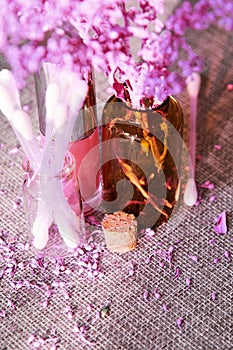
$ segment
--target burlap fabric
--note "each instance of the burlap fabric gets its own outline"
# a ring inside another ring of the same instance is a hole
[[[99,257],[86,248],[76,256],[60,261],[39,261],[30,248],[25,247],[28,238],[25,215],[20,200],[22,196],[22,174],[21,163],[24,156],[20,147],[17,153],[11,152],[18,144],[13,132],[5,118],[1,114],[0,185],[1,194],[0,211],[1,230],[0,236],[0,350],[48,349],[77,350],[92,348],[96,350],[140,350],[144,349],[193,350],[233,350],[233,340],[232,241],[233,237],[232,188],[233,91],[228,91],[225,86],[233,80],[233,33],[227,33],[212,26],[209,30],[198,33],[188,32],[190,42],[197,52],[206,57],[206,65],[202,75],[202,84],[199,98],[198,113],[197,154],[201,156],[197,163],[196,174],[198,186],[208,180],[214,184],[214,190],[199,188],[202,199],[199,205],[191,208],[182,207],[179,222],[159,227],[152,238],[148,235],[139,239],[137,249],[124,255],[112,254],[106,250],[101,232],[96,233],[95,242],[102,244]],[[27,87],[22,94],[22,102],[30,106],[30,113],[37,128],[35,97],[33,80],[29,79]],[[214,232],[214,220],[225,209],[227,217],[228,234],[218,235]],[[185,131],[184,140],[188,143],[189,111],[187,94],[183,92],[179,98],[185,114]],[[107,95],[105,89],[106,84],[103,78],[98,76],[96,80],[99,102],[105,102]],[[101,272],[97,278],[90,277],[96,260]],[[87,258],[82,265],[80,258],[82,253]],[[166,259],[172,255],[172,264]],[[214,202],[210,201],[211,196],[216,196]],[[166,254],[171,246],[170,255]],[[85,266],[85,261],[89,262],[89,266]]]

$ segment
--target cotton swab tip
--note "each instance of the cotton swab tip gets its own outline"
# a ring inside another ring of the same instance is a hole
[[[195,180],[193,178],[189,178],[185,189],[184,197],[184,201],[186,205],[191,206],[195,205],[195,204],[197,201],[198,196],[197,191]]]
[[[201,77],[199,73],[195,72],[193,72],[186,80],[187,90],[190,97],[196,97],[198,96],[201,84]]]
[[[33,244],[35,248],[39,250],[43,250],[46,246],[48,241],[48,230],[46,227],[44,231],[42,227],[41,229],[41,233],[40,231],[39,235],[34,235],[34,237]]]
[[[14,105],[12,101],[11,97],[5,86],[0,82],[0,109],[1,111],[6,117],[10,122],[12,115],[12,114],[14,110]]]

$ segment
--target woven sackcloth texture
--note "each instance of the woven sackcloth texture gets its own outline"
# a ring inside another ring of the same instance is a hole
[[[94,245],[86,246],[75,255],[59,260],[54,259],[44,260],[27,247],[28,231],[23,207],[21,203],[23,171],[21,165],[24,155],[11,128],[4,116],[0,114],[0,307],[0,350],[52,349],[71,350],[93,349],[98,350],[184,350],[233,350],[233,223],[232,199],[233,159],[232,149],[233,141],[233,91],[227,90],[226,85],[233,82],[233,35],[213,26],[204,32],[188,32],[189,42],[196,51],[205,58],[205,67],[202,74],[202,82],[198,105],[196,178],[201,199],[199,205],[188,208],[182,204],[175,221],[158,227],[154,235],[145,235],[138,240],[137,248],[131,252],[121,255],[110,253],[106,248],[101,230],[97,227],[89,227],[94,233]],[[38,128],[34,85],[31,77],[21,96],[22,103],[28,105],[35,129]],[[185,116],[184,142],[188,144],[189,116],[189,103],[185,90],[179,97]],[[214,218],[226,210],[228,233],[221,235],[214,233]],[[96,76],[96,84],[99,103],[104,103],[108,97],[106,90],[107,82],[102,76]],[[211,189],[199,187],[208,180],[215,186]],[[97,264],[99,272],[96,278],[93,273]],[[168,256],[172,256],[172,263],[168,263]],[[2,60],[1,68],[6,66]]]

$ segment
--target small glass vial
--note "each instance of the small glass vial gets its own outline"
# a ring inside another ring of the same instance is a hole
[[[160,105],[151,107],[151,101],[144,100],[141,108],[135,108],[131,104],[113,95],[107,102],[103,109],[102,130],[102,158],[103,206],[108,213],[122,210],[127,213],[134,214],[137,220],[139,228],[156,227],[169,219],[179,196],[180,188],[180,171],[182,148],[183,116],[181,107],[177,100],[170,96]]]
[[[76,164],[76,175],[78,179],[82,196],[83,208],[84,215],[87,216],[93,213],[99,206],[102,200],[101,196],[102,190],[100,172],[99,130],[97,118],[95,89],[93,75],[90,71],[84,74],[84,78],[88,83],[88,90],[87,95],[83,104],[83,108],[75,115],[71,117],[75,117],[75,122],[69,146],[69,150],[74,156]],[[40,131],[42,136],[45,136],[46,124],[46,120],[45,97],[47,85],[56,78],[56,66],[43,62],[40,71],[34,75],[35,87],[36,92]],[[96,177],[92,177],[94,173]]]
[[[62,171],[54,176],[50,176],[47,174],[34,174],[27,159],[24,159],[22,166],[24,171],[23,194],[23,202],[26,216],[28,223],[30,237],[29,239],[34,247],[38,250],[43,252],[46,256],[55,257],[63,256],[68,254],[70,248],[75,248],[85,240],[85,223],[82,206],[82,201],[75,171],[75,160],[71,153],[67,153]]]

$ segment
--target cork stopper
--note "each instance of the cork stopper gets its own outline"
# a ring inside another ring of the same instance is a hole
[[[136,247],[137,229],[137,222],[134,215],[122,212],[123,211],[119,211],[112,214],[106,215],[102,222],[102,227],[104,234],[107,248],[113,252],[124,253],[132,250]]]

